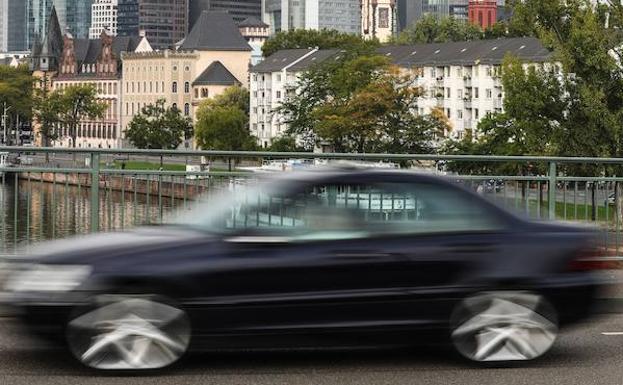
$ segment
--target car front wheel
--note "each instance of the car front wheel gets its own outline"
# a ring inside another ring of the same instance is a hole
[[[92,305],[79,311],[67,324],[67,341],[69,348],[76,358],[85,365],[96,369],[111,370],[139,370],[163,368],[177,362],[188,349],[191,333],[190,321],[185,311],[174,305],[162,300],[148,297],[134,297],[100,296],[95,299]]]
[[[451,318],[451,337],[453,345],[459,353],[470,360],[480,362],[498,362],[531,360],[539,357],[546,353],[553,345],[558,333],[558,325],[556,312],[552,305],[541,295],[529,292],[484,292],[464,299],[456,308]]]

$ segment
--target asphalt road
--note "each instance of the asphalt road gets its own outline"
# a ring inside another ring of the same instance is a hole
[[[606,316],[567,331],[560,337],[552,351],[542,359],[520,367],[486,368],[468,364],[446,350],[439,348],[397,350],[309,352],[197,354],[189,357],[173,369],[139,376],[124,376],[102,375],[82,367],[65,354],[45,347],[16,333],[13,324],[6,319],[0,320],[0,384],[63,384],[121,384],[125,385],[144,384],[217,384],[221,385],[234,384],[330,384],[442,384],[446,385],[519,384],[621,384],[623,380],[623,335],[605,335],[601,333],[623,332],[623,314]]]

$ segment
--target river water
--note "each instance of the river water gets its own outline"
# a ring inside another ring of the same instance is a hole
[[[0,178],[0,254],[11,254],[28,245],[46,240],[66,237],[79,234],[86,234],[90,232],[90,188],[23,180],[15,181],[14,178],[7,178],[3,184]],[[139,194],[118,192],[100,189],[100,230],[111,231],[127,229],[138,225],[160,223],[191,203],[169,198]]]

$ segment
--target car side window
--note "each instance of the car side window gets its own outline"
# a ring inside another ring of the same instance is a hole
[[[350,184],[315,184],[295,193],[281,195],[261,192],[250,197],[245,197],[233,208],[226,224],[228,229],[261,229],[296,236],[302,239],[347,239],[395,233],[428,233],[491,230],[500,228],[501,224],[492,213],[487,210],[478,199],[460,190],[443,185],[420,183]]]

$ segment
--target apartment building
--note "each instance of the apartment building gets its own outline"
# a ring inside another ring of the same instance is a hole
[[[250,84],[250,131],[257,139],[259,145],[265,148],[272,144],[272,140],[282,135],[288,129],[284,117],[276,112],[286,98],[296,92],[299,76],[309,69],[312,65],[339,57],[339,50],[298,49],[280,50],[263,61],[251,69]]]
[[[443,110],[452,125],[451,136],[457,139],[463,138],[468,131],[473,131],[481,119],[490,113],[503,111],[504,93],[500,73],[500,67],[506,55],[511,54],[523,61],[526,65],[551,66],[553,70],[558,70],[558,66],[551,63],[552,54],[536,38],[512,38],[503,39],[401,46],[383,46],[377,52],[387,57],[395,64],[407,71],[412,71],[417,77],[417,85],[423,92],[414,113],[422,115],[429,114],[435,109]],[[273,139],[283,134],[288,129],[285,120],[276,111],[286,97],[296,91],[298,77],[313,64],[339,57],[339,52],[332,50],[303,50],[280,50],[251,69],[250,131],[258,138],[258,143],[265,147],[270,146]]]

